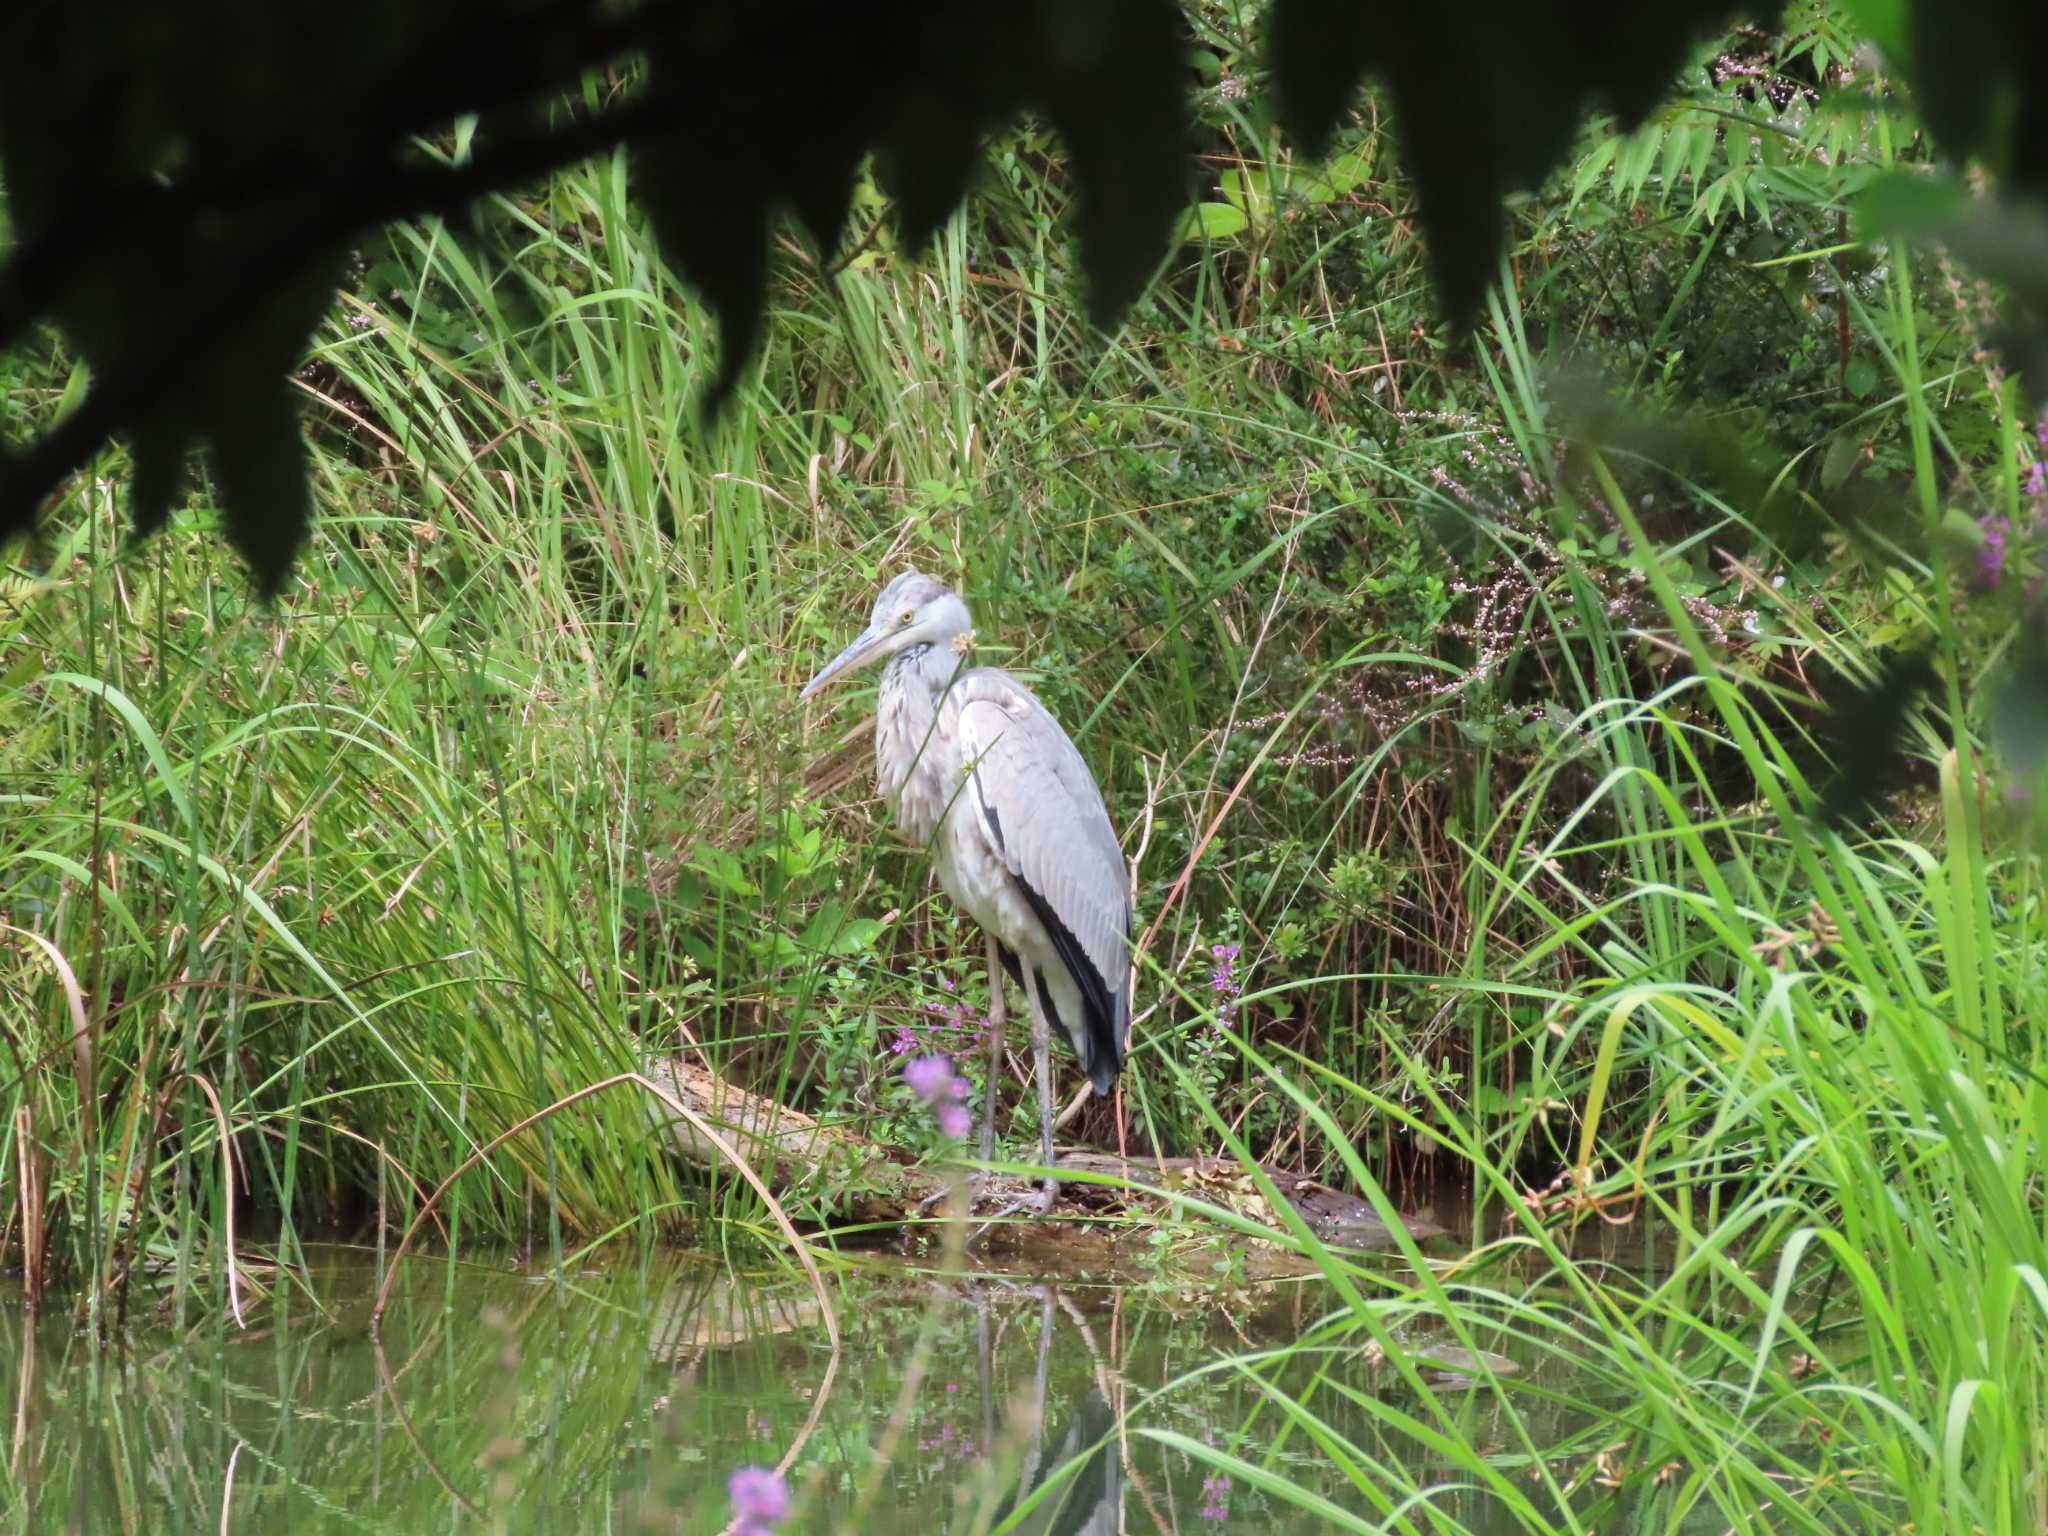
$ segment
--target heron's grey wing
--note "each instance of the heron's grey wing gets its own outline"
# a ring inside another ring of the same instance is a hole
[[[1053,717],[1021,683],[992,668],[970,673],[956,685],[962,761],[973,766],[965,791],[1011,874],[1057,921],[1046,923],[1071,970],[1111,1063],[1120,1068],[1127,1034],[1130,918],[1125,861],[1100,792],[1082,756]]]

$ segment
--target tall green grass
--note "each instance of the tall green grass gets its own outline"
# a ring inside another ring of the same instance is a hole
[[[1159,889],[1220,803],[1222,775],[1250,733],[1228,730],[1229,699],[1270,656],[1248,642],[1296,545],[1267,503],[1270,390],[1222,408],[1159,405],[1161,338],[1187,366],[1179,400],[1216,399],[1228,386],[1201,334],[1219,318],[1163,307],[1150,338],[1099,342],[1081,328],[1057,230],[1057,171],[1020,143],[988,226],[955,222],[921,264],[880,242],[833,271],[793,250],[776,340],[718,432],[698,428],[704,323],[624,201],[621,164],[598,165],[496,209],[489,262],[434,227],[402,228],[362,266],[301,378],[323,511],[318,535],[275,613],[257,610],[197,504],[160,540],[126,549],[113,485],[85,483],[55,515],[56,545],[16,575],[2,642],[9,816],[0,849],[12,920],[53,947],[15,953],[8,1167],[44,1166],[31,1271],[109,1298],[140,1269],[167,1262],[229,1303],[229,1212],[288,1256],[302,1226],[405,1221],[425,1190],[492,1137],[568,1092],[686,1042],[763,1091],[866,1122],[904,1107],[880,1044],[950,972],[978,996],[985,980],[919,858],[883,840],[834,748],[857,720],[804,719],[790,685],[862,612],[881,570],[911,559],[964,581],[993,654],[1022,668],[1081,733],[1120,807],[1159,785]],[[535,1244],[759,1221],[750,1196],[683,1186],[648,1106],[614,1098],[540,1125],[462,1180],[447,1210],[451,1236],[478,1230]],[[1139,1089],[1148,1124],[1170,1142],[1193,1132],[1186,1105]],[[1160,945],[1184,953],[1215,919],[1211,900],[1179,909]],[[1231,529],[1194,565],[1185,527],[1223,507]],[[1314,449],[1301,412],[1287,406],[1288,482]],[[50,1012],[64,975],[80,987],[83,1031]],[[1146,484],[1185,454],[1185,493]],[[1312,522],[1327,532],[1343,513],[1329,488]]]
[[[1462,1407],[1416,1379],[1417,1408],[1376,1404],[1396,1448],[1332,1441],[1315,1400],[1273,1394],[1273,1411],[1359,1473],[1361,1494],[1422,1530],[1433,1490],[1400,1470],[1445,1451],[1526,1530],[2009,1531],[2039,1529],[2048,1509],[2042,1416],[2048,1337],[2048,1247],[2038,1186],[2047,1075],[2031,1020],[2041,1007],[2041,866],[2025,831],[1988,813],[1975,684],[1982,655],[1946,573],[1902,591],[1901,609],[1932,637],[1942,687],[1923,726],[1936,787],[1925,814],[1857,829],[1823,823],[1800,711],[1744,675],[1710,638],[1688,565],[1646,534],[1635,501],[1596,444],[1585,475],[1549,487],[1585,523],[1605,514],[1625,537],[1679,664],[1661,687],[1630,687],[1635,631],[1614,623],[1615,606],[1576,573],[1560,572],[1553,629],[1577,652],[1572,723],[1466,848],[1487,904],[1473,931],[1498,936],[1507,910],[1533,923],[1534,942],[1489,952],[1459,980],[1494,1021],[1537,998],[1544,1020],[1519,1036],[1484,1028],[1497,1050],[1526,1049],[1523,1102],[1497,1118],[1455,1104],[1429,1054],[1397,1029],[1386,1040],[1403,1067],[1392,1086],[1335,1071],[1313,1053],[1244,1046],[1275,1092],[1295,1098],[1356,1182],[1386,1208],[1382,1174],[1352,1151],[1354,1114],[1408,1125],[1463,1165],[1505,1218],[1494,1246],[1448,1268],[1404,1245],[1405,1267],[1364,1266],[1298,1232],[1341,1298],[1303,1352],[1385,1349],[1420,1315],[1471,1344],[1569,1365],[1566,1417],[1585,1426],[1575,1437],[1539,1447],[1525,1429],[1531,1407],[1559,1408],[1557,1387],[1496,1374],[1484,1386],[1492,1453],[1478,1450]],[[1898,252],[1883,323],[1928,542],[1939,548],[1936,395],[1921,376],[1910,267]],[[1811,658],[1861,674],[1855,636],[1817,629],[1812,606],[1760,588],[1766,623],[1800,638]],[[1583,1249],[1584,1230],[1613,1222],[1643,1232],[1643,1247],[1625,1260]],[[1597,781],[1570,817],[1543,829],[1539,808],[1571,774]],[[1525,1173],[1534,1151],[1564,1171],[1541,1189]],[[1504,378],[1527,364],[1503,323]],[[1995,414],[2012,408],[1993,380],[1982,404]]]
[[[81,483],[0,606],[0,1003],[7,1243],[31,1277],[106,1324],[163,1275],[194,1315],[290,1294],[301,1234],[333,1225],[399,1228],[473,1151],[564,1095],[683,1045],[761,1091],[921,1147],[883,1043],[953,985],[979,1002],[978,948],[870,803],[857,708],[807,716],[793,688],[857,624],[882,576],[911,561],[962,581],[990,655],[1025,673],[1082,740],[1123,826],[1150,825],[1138,906],[1149,925],[1129,1107],[1137,1144],[1289,1161],[1374,1198],[1418,1167],[1470,1182],[1488,1244],[1456,1265],[1412,1247],[1370,1265],[1295,1231],[1335,1298],[1299,1351],[1382,1350],[1409,1397],[1279,1386],[1273,1360],[1214,1362],[1262,1388],[1262,1412],[1354,1478],[1358,1528],[1448,1529],[1412,1468],[1447,1466],[1526,1530],[2020,1530],[2042,1526],[2042,1309],[2039,863],[1992,811],[1977,695],[2006,634],[1959,598],[1940,555],[1943,501],[1986,493],[2017,518],[2011,397],[1927,313],[1938,287],[1900,259],[1841,296],[1889,390],[1808,404],[1816,432],[1859,433],[1921,525],[1887,569],[1844,541],[1781,549],[1722,488],[1572,430],[1544,382],[1545,339],[1621,323],[1577,287],[1604,260],[1660,296],[1615,349],[1661,404],[1708,410],[1675,354],[1717,340],[1700,293],[1757,279],[1748,216],[1596,221],[1600,149],[1576,190],[1520,214],[1531,241],[1469,351],[1432,334],[1415,248],[1378,213],[1405,195],[1391,170],[1244,243],[1189,249],[1118,336],[1086,332],[1063,248],[1058,157],[1025,133],[997,150],[987,198],[913,262],[881,232],[832,266],[790,242],[770,343],[717,431],[698,424],[709,326],[662,265],[610,161],[493,206],[483,247],[423,225],[369,251],[300,381],[316,447],[321,529],[277,611],[258,611],[195,504],[156,542],[126,550],[111,485]],[[449,1239],[505,1238],[558,1258],[602,1240],[773,1241],[751,1193],[677,1168],[650,1103],[601,1094],[520,1134],[458,1183],[440,1213]],[[1917,723],[1927,781],[1865,830],[1818,825],[1809,683],[1874,676],[1874,651],[1898,635],[1931,637],[1944,685]],[[1399,1346],[1419,1326],[1570,1363],[1571,1377],[1489,1378],[1476,1399],[1421,1376]],[[1773,215],[1794,233],[1832,231],[1843,185],[1816,183]],[[1638,1258],[1587,1257],[1573,1230],[1628,1221],[1646,1237]],[[1222,1017],[1210,977],[1215,945],[1238,944],[1245,997]],[[54,354],[14,405],[60,410],[70,360]],[[1319,1391],[1375,1416],[1384,1444],[1334,1434]],[[1285,1496],[1284,1472],[1177,1445]],[[1819,438],[1786,448],[1785,480],[1811,490]],[[1234,155],[1272,151],[1248,120],[1229,131]]]

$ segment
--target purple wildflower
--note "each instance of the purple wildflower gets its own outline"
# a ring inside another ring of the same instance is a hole
[[[1209,947],[1212,968],[1209,980],[1214,1008],[1213,1021],[1196,1029],[1191,1042],[1192,1064],[1198,1067],[1205,1066],[1228,1041],[1228,1032],[1237,1022],[1238,999],[1242,991],[1242,984],[1236,976],[1235,963],[1240,953],[1240,945],[1219,943]]]
[[[735,1536],[769,1536],[775,1526],[789,1517],[791,1506],[790,1490],[784,1478],[772,1469],[749,1465],[733,1471],[728,1482],[728,1492],[733,1512]]]
[[[973,1460],[979,1455],[975,1440],[956,1429],[951,1422],[942,1425],[939,1435],[922,1438],[918,1443],[920,1450],[932,1455],[942,1463],[948,1460]]]
[[[971,1119],[964,1102],[972,1089],[968,1081],[954,1072],[951,1061],[943,1055],[926,1055],[911,1061],[904,1069],[904,1079],[915,1093],[932,1109],[940,1131],[949,1138],[965,1138],[971,1127]]]
[[[899,1025],[889,1045],[889,1054],[898,1057],[915,1053],[956,1055],[968,1059],[987,1044],[993,1026],[986,1015],[977,1015],[956,995],[944,1000],[928,1000],[923,1005],[923,1011],[931,1018],[921,1026]],[[940,986],[948,993],[957,993],[957,984],[951,978],[941,977]]]
[[[1211,978],[1212,991],[1216,999],[1219,1025],[1226,1026],[1234,1021],[1237,1006],[1236,999],[1241,993],[1242,987],[1235,977],[1234,964],[1240,952],[1237,944],[1219,944],[1211,947],[1211,956],[1215,963]]]
[[[905,1066],[903,1073],[904,1080],[918,1096],[929,1105],[950,1095],[954,1075],[951,1061],[941,1055],[926,1055],[914,1059]]]
[[[1204,1501],[1199,1513],[1204,1521],[1219,1522],[1227,1518],[1229,1513],[1228,1500],[1232,1486],[1230,1478],[1225,1474],[1203,1479],[1202,1485]]]
[[[2011,531],[2010,521],[2002,516],[1988,514],[1978,520],[1977,525],[1981,540],[1977,556],[1977,576],[1979,584],[1987,591],[1996,591],[2006,563],[2007,544]]]

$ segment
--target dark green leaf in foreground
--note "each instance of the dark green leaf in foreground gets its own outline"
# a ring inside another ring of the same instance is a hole
[[[1906,57],[1897,61],[1910,74],[1917,104],[1936,136],[1952,155],[1980,158],[2022,193],[2048,194],[2048,90],[2043,89],[2042,70],[2048,66],[2048,6],[2037,0],[1947,0],[1941,4],[1916,3],[1907,8]]]
[[[962,6],[931,11],[904,27],[896,40],[895,100],[877,150],[877,175],[894,205],[897,225],[904,244],[913,251],[922,250],[966,195],[982,156],[981,136],[1023,107],[1028,95],[1036,29],[1030,8],[1004,6],[973,12]]]
[[[1884,796],[1902,786],[1911,767],[1905,728],[1923,697],[1935,688],[1939,679],[1926,653],[1915,651],[1886,657],[1877,676],[1864,686],[1842,688],[1820,721],[1819,742],[1832,769],[1821,790],[1819,813],[1822,824],[1847,828],[1862,826],[1882,814]]]
[[[1632,126],[1667,92],[1688,48],[1728,19],[1735,7],[1713,0],[1644,4],[1629,0],[1479,0],[1454,5],[1421,0],[1369,5],[1359,0],[1278,0],[1270,47],[1286,123],[1311,154],[1321,154],[1367,72],[1386,81],[1405,167],[1417,184],[1420,217],[1444,308],[1456,324],[1476,311],[1497,268],[1502,232],[1501,198],[1516,189],[1532,187],[1561,160],[1586,110],[1603,105]]]
[[[863,158],[876,151],[906,245],[920,249],[965,196],[980,159],[983,136],[1026,107],[1041,109],[1065,142],[1078,187],[1077,221],[1095,317],[1110,322],[1140,291],[1163,251],[1173,219],[1185,205],[1185,54],[1180,13],[1170,0],[1101,6],[1085,0],[1042,0],[985,10],[892,4],[864,11],[857,29],[834,24],[838,13],[821,5],[682,14],[652,36],[646,90],[661,126],[635,152],[636,186],[668,254],[720,317],[720,354],[713,403],[728,395],[756,344],[768,286],[768,229],[782,212],[795,213],[822,253],[836,247]]]
[[[0,538],[33,531],[46,501],[113,439],[134,449],[136,527],[157,527],[176,503],[197,449],[226,480],[269,485],[296,454],[227,440],[289,423],[274,394],[325,309],[337,261],[363,233],[401,219],[463,216],[481,200],[623,145],[665,252],[716,313],[721,335],[711,403],[728,394],[757,343],[773,277],[774,221],[794,214],[822,254],[839,244],[861,166],[871,156],[909,248],[926,242],[970,190],[986,133],[1032,110],[1064,141],[1092,317],[1112,322],[1145,286],[1185,206],[1191,36],[1183,0],[1024,0],[992,8],[897,0],[859,8],[786,0],[737,6],[686,0],[361,0],[341,28],[308,27],[299,8],[241,0],[0,6],[0,164],[16,246],[0,270],[0,350],[53,322],[92,366],[93,387],[75,411],[34,441],[4,444]],[[1692,42],[1732,12],[1721,0],[1475,0],[1471,3],[1274,0],[1268,60],[1290,129],[1310,151],[1323,146],[1369,76],[1385,85],[1444,309],[1460,325],[1476,313],[1500,257],[1502,199],[1555,167],[1587,110],[1605,106],[1629,123],[1661,99]],[[1938,134],[2023,189],[2048,187],[2048,108],[2034,78],[2048,49],[2048,9],[2032,0],[1863,0],[1880,42],[1899,50]],[[303,536],[304,496],[226,497],[234,541],[267,582]],[[423,153],[469,118],[478,125],[471,154],[455,161]],[[601,78],[603,103],[565,111],[566,95]]]
[[[347,165],[359,80],[395,76],[420,31],[397,14],[311,42],[296,18],[281,10],[217,0],[177,16],[144,4],[15,7],[0,23],[0,162],[20,249],[0,282],[0,338],[41,314],[56,321],[93,369],[93,388],[70,420],[24,454],[0,516],[0,533],[24,528],[66,464],[51,462],[69,433],[82,458],[110,433],[127,438],[135,460],[130,509],[138,533],[160,528],[188,482],[192,451],[203,448],[220,480],[230,536],[266,592],[276,590],[304,533],[309,505],[296,423],[285,380],[330,304],[340,250],[326,187],[365,170]]]
[[[854,33],[832,26],[823,6],[679,9],[650,35],[644,93],[659,126],[635,147],[634,188],[650,215],[665,252],[712,308],[720,321],[719,362],[711,403],[725,399],[757,345],[767,292],[769,222],[782,209],[795,212],[822,253],[835,248],[850,204],[855,175],[875,132],[877,41],[897,20],[900,8],[881,7],[871,28]]]
[[[274,597],[281,586],[311,518],[307,455],[293,396],[283,381],[273,381],[267,389],[250,389],[241,404],[244,415],[236,430],[214,432],[211,457],[225,524],[231,540],[250,563],[264,597]]]
[[[2048,770],[2048,638],[2037,624],[2026,626],[2015,652],[2000,671],[1990,690],[1990,719],[1993,734],[2007,762],[2030,787],[2038,787],[2042,773]]]
[[[1858,227],[1866,236],[1897,238],[1946,249],[1977,274],[1999,285],[1998,326],[1992,339],[2034,399],[2048,399],[2048,198],[1973,195],[1955,180],[1900,175],[1881,180],[1868,189],[1857,205]]]
[[[136,424],[130,435],[130,451],[133,467],[130,489],[130,510],[135,533],[142,538],[160,531],[186,485],[194,442],[192,425],[170,409],[162,409]]]
[[[1138,296],[1158,263],[1175,219],[1187,207],[1185,119],[1186,67],[1178,14],[1169,0],[1138,0],[1107,6],[1096,0],[1061,0],[1049,20],[1042,43],[1048,54],[1044,92],[1045,110],[1066,143],[1079,185],[1078,225],[1092,311],[1103,321],[1113,320]]]

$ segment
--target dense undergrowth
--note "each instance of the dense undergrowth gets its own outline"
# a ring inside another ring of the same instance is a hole
[[[1362,1266],[1299,1235],[1335,1281],[1336,1309],[1302,1349],[1370,1348],[1418,1308],[1581,1368],[1581,1439],[1536,1445],[1504,1378],[1483,1453],[1440,1388],[1370,1407],[1386,1445],[1329,1440],[1311,1399],[1268,1394],[1266,1411],[1355,1473],[1363,1528],[1433,1529],[1400,1447],[1428,1444],[1529,1529],[2014,1530],[2048,1522],[2042,1213],[2041,890],[2025,791],[1984,756],[1982,703],[2029,597],[2042,445],[1981,339],[1981,296],[1938,260],[1852,240],[1848,200],[1915,132],[1905,104],[1857,96],[1855,47],[1825,11],[1628,140],[1595,129],[1573,174],[1513,211],[1518,246],[1479,335],[1437,329],[1398,171],[1369,117],[1327,173],[1287,172],[1235,33],[1218,21],[1210,192],[1187,245],[1116,338],[1086,331],[1064,242],[1058,146],[1034,133],[995,146],[985,195],[916,262],[877,230],[830,266],[790,240],[768,349],[717,432],[697,429],[710,328],[661,265],[612,162],[493,208],[495,266],[419,226],[364,254],[301,380],[320,488],[320,531],[276,612],[261,612],[194,504],[162,538],[123,546],[118,465],[74,489],[47,548],[17,552],[0,607],[0,969],[9,1261],[96,1314],[147,1286],[223,1305],[290,1278],[299,1233],[409,1214],[470,1152],[562,1095],[684,1044],[766,1094],[934,1151],[895,1070],[900,1037],[941,1046],[986,998],[979,950],[873,804],[860,709],[806,712],[795,688],[858,624],[884,575],[912,563],[962,584],[985,652],[1026,675],[1084,745],[1135,857],[1142,954],[1127,1114],[1134,1146],[1247,1152],[1370,1193],[1415,1170],[1469,1181],[1508,1233],[1481,1263]],[[514,1137],[454,1187],[446,1227],[568,1250],[619,1235],[742,1241],[770,1232],[752,1195],[678,1171],[649,1102],[615,1091]],[[1885,657],[1920,649],[1937,681],[1912,720],[1923,768],[1832,829],[1814,815],[1829,768],[1820,705],[1886,678]],[[1582,406],[1588,376],[1649,414],[1737,438],[1761,478],[1733,484],[1677,435],[1625,431]],[[1654,1221],[1665,1263],[1630,1273],[1569,1258],[1572,1222]],[[80,377],[53,352],[5,379],[7,410],[50,420]],[[233,1275],[230,1216],[280,1264]],[[1099,1103],[1076,1132],[1115,1136]]]

